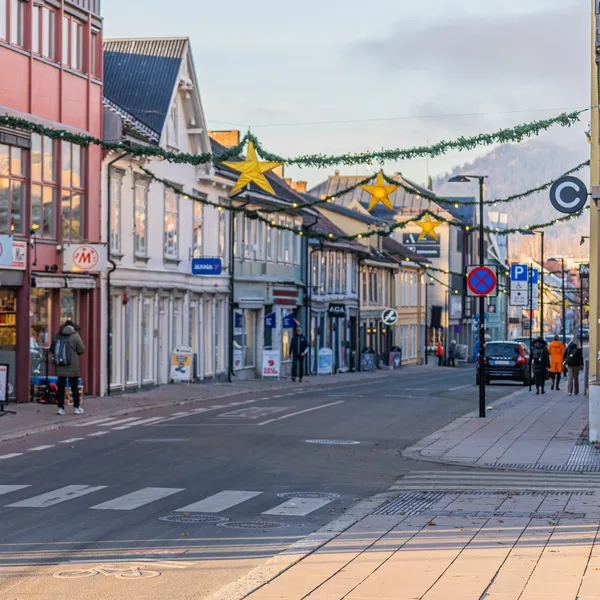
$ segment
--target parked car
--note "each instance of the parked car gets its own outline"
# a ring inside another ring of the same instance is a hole
[[[527,337],[518,337],[511,341],[524,344],[529,351],[530,347],[530,339],[527,335]],[[535,340],[535,337],[532,339]]]
[[[485,383],[488,384],[493,380],[501,380],[516,381],[521,383],[527,387],[530,383],[529,358],[529,350],[525,344],[515,340],[510,341],[501,341],[487,342],[485,349]],[[479,369],[477,369],[476,378],[476,384],[479,385]]]

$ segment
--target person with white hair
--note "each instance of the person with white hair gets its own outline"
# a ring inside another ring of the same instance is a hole
[[[455,367],[456,365],[455,363],[457,351],[457,342],[454,340],[452,340],[449,346],[448,351],[448,366]]]
[[[570,342],[565,351],[564,358],[564,363],[568,372],[568,395],[579,395],[579,374],[584,365],[583,352],[576,335],[573,335]]]

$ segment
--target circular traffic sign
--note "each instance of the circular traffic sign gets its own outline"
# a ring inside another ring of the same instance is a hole
[[[469,274],[467,278],[467,286],[472,293],[477,296],[487,296],[493,293],[497,284],[496,272],[488,267],[484,266],[480,266],[473,269]]]
[[[577,212],[583,208],[587,202],[588,194],[586,186],[580,179],[569,176],[564,176],[555,181],[550,190],[550,200],[554,208],[560,212],[569,214]]]
[[[389,326],[393,325],[397,322],[399,317],[397,311],[393,309],[389,308],[383,311],[382,315],[382,319],[383,323]]]

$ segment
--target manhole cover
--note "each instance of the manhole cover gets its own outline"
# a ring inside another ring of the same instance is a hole
[[[235,529],[256,530],[273,529],[287,527],[287,524],[278,522],[264,521],[232,521],[228,522],[217,523],[220,528],[221,527]]]
[[[361,443],[357,441],[347,440],[305,440],[306,442],[311,444],[330,445],[357,445]]]
[[[212,524],[217,523],[222,523],[228,521],[228,518],[211,515],[197,514],[191,514],[189,515],[172,515],[160,517],[157,519],[160,521],[176,523],[197,524],[208,523]]]
[[[339,494],[329,493],[307,492],[289,492],[285,493],[281,493],[277,494],[278,497],[283,498],[323,499],[330,500],[334,500],[339,498]]]

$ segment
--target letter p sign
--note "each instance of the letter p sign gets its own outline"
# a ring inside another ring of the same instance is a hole
[[[511,264],[511,281],[520,281],[527,282],[528,270],[528,266],[524,264]]]

